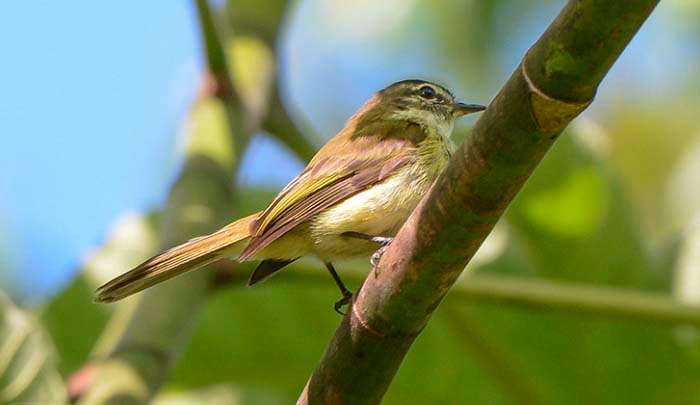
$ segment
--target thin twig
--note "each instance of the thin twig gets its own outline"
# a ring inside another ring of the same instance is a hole
[[[686,324],[700,327],[700,306],[690,305],[677,300],[668,294],[655,293],[626,288],[609,287],[568,282],[560,282],[527,277],[480,273],[470,276],[454,285],[445,299],[444,305],[453,306],[461,306],[478,303],[492,304],[517,310],[555,311],[575,315],[590,317],[633,321],[656,322],[666,324]],[[316,284],[332,287],[324,270],[303,264],[292,264],[287,271],[282,272],[276,281],[282,283],[297,283],[301,285]],[[227,261],[222,261],[218,265],[220,280],[226,287],[245,286],[249,275],[237,266]],[[342,277],[350,285],[359,285],[365,279],[361,272],[345,268]]]
[[[312,158],[318,148],[305,136],[301,133],[283,106],[279,92],[279,78],[275,82],[275,88],[270,101],[268,112],[262,123],[262,128],[277,138],[289,148],[293,152],[303,160],[308,161]]]

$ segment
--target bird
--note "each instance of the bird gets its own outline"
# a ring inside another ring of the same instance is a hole
[[[337,312],[351,301],[352,294],[339,277],[333,263],[350,258],[371,256],[371,264],[375,267],[384,250],[447,164],[454,147],[451,137],[456,119],[465,115],[485,110],[485,105],[458,103],[450,90],[429,81],[412,79],[396,82],[373,94],[348,120],[343,128],[320,149],[301,172],[285,186],[265,209],[237,220],[208,235],[198,237],[160,253],[98,288],[95,297],[96,302],[114,302],[188,271],[197,269],[225,257],[241,261],[256,260],[260,262],[250,277],[248,285],[252,286],[268,278],[300,257],[312,256],[321,260],[340,290],[342,298],[333,305]]]

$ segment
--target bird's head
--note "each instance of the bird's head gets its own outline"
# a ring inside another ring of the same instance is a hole
[[[392,84],[376,93],[350,120],[371,125],[380,122],[389,123],[393,121],[406,121],[421,125],[422,127],[435,129],[441,136],[449,136],[457,118],[468,114],[485,110],[485,106],[474,104],[467,104],[456,101],[452,93],[447,89],[437,84],[422,80],[404,80]]]

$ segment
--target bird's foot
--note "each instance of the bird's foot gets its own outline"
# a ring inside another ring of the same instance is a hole
[[[348,231],[343,233],[342,236],[357,238],[367,240],[376,243],[380,245],[379,249],[373,253],[370,259],[370,263],[374,271],[375,277],[379,275],[378,270],[378,265],[381,258],[384,253],[393,240],[393,237],[373,236],[357,232]]]
[[[372,267],[375,277],[379,277],[379,263],[383,255],[392,241],[393,241],[393,238],[387,237],[375,237],[376,241],[381,246],[374,252],[370,258],[370,263]]]
[[[376,278],[379,274],[378,266],[381,259],[388,246],[389,245],[383,245],[378,249],[374,252],[370,258],[370,263],[374,272]]]
[[[347,314],[343,312],[342,313],[341,308],[346,305],[351,304],[353,295],[349,290],[346,290],[342,292],[343,294],[343,298],[342,298],[334,304],[334,311],[341,315]]]

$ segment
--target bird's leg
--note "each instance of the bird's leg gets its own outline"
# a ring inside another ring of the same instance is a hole
[[[345,315],[340,309],[351,302],[353,294],[344,284],[337,273],[334,267],[331,262],[326,262],[325,265],[327,269],[333,278],[339,289],[343,297],[343,298],[338,301],[334,304],[334,310],[341,315]]]
[[[379,244],[380,246],[372,255],[370,259],[370,264],[371,264],[375,274],[375,277],[378,276],[378,265],[381,258],[384,253],[389,245],[393,241],[393,237],[373,236],[357,232],[348,231],[341,234],[344,236],[356,238],[370,241]]]

